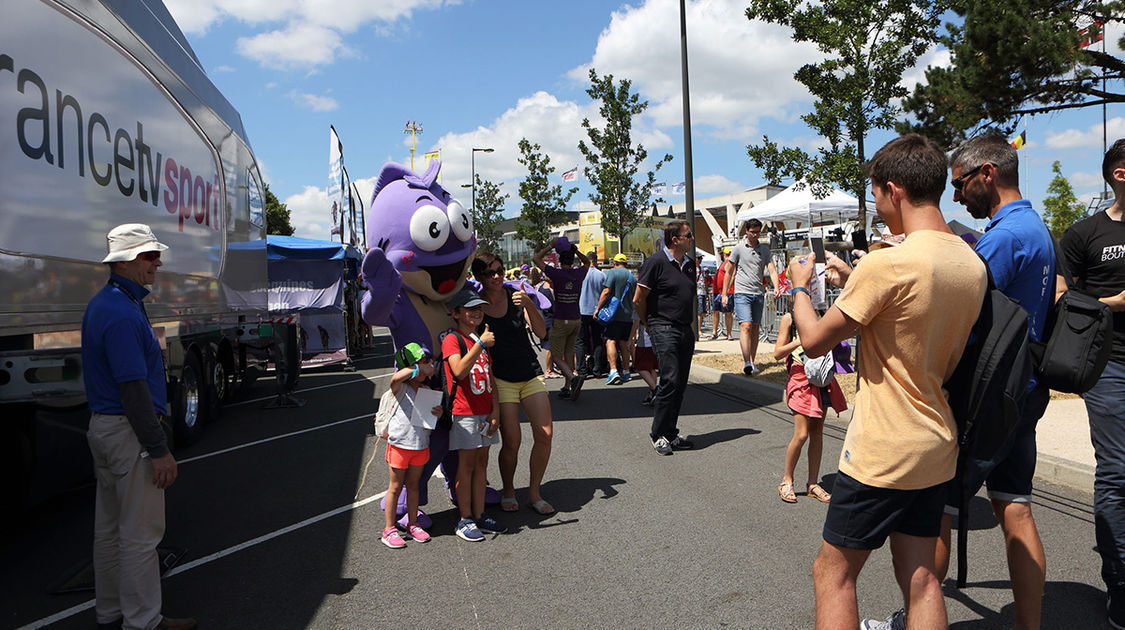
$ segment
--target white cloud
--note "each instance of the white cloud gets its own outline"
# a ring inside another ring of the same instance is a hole
[[[340,55],[349,53],[350,49],[343,44],[342,35],[357,32],[371,25],[378,31],[398,21],[412,18],[415,11],[436,9],[446,5],[460,4],[457,0],[166,0],[166,6],[182,30],[191,34],[205,34],[212,26],[227,20],[238,21],[250,26],[285,25],[281,30],[276,28],[239,39],[237,47],[239,53],[266,67],[285,70],[294,68],[311,69],[330,64]]]
[[[324,189],[313,186],[305,186],[304,190],[283,200],[290,212],[290,222],[295,229],[295,235],[300,237],[316,239],[327,239],[331,237],[330,231],[332,226],[331,211],[331,204]]]
[[[212,72],[221,73],[225,73],[234,72],[237,70],[233,67],[228,65],[221,65],[214,68]]]
[[[747,188],[741,184],[721,175],[714,174],[701,176],[694,178],[694,186],[696,194],[708,194],[715,195],[730,194],[744,191]]]
[[[943,48],[933,48],[928,52],[920,57],[917,64],[903,74],[900,84],[912,91],[916,85],[924,85],[928,82],[924,74],[930,67],[937,67],[948,68],[952,66],[952,54],[950,50]]]
[[[305,186],[302,192],[290,196],[282,201],[290,211],[290,221],[295,230],[295,236],[314,239],[331,240],[339,238],[331,234],[332,224],[331,208],[332,202],[327,195],[326,189],[313,186]],[[359,179],[354,182],[364,207],[368,205],[377,177]],[[356,204],[358,213],[360,204]]]
[[[489,124],[463,133],[448,133],[424,150],[420,144],[415,156],[416,170],[423,169],[422,154],[426,151],[441,150],[443,184],[454,196],[469,197],[470,191],[461,189],[461,184],[471,182],[472,148],[494,148],[494,153],[475,153],[476,175],[496,183],[504,182],[503,192],[510,194],[507,210],[519,208],[518,183],[526,174],[526,167],[519,163],[518,143],[522,137],[541,146],[540,152],[550,158],[555,183],[561,183],[561,173],[577,166],[581,169],[587,164],[577,148],[579,140],[587,138],[580,122],[587,117],[596,125],[600,120],[595,103],[580,105],[572,101],[560,100],[550,93],[540,91],[521,99]],[[674,146],[670,137],[642,121],[634,121],[633,141],[643,143],[650,156],[649,162]],[[409,158],[405,156],[398,161],[409,165]],[[409,136],[405,136],[405,145],[409,147]]]
[[[795,44],[788,29],[744,18],[746,3],[742,0],[699,0],[689,3],[687,10],[692,123],[715,126],[715,135],[725,138],[748,139],[758,134],[758,120],[764,116],[791,121],[795,115],[790,103],[809,100],[808,91],[791,77],[800,66],[822,57],[811,44]],[[610,25],[602,32],[591,61],[570,71],[569,76],[578,83],[587,83],[589,67],[595,68],[599,75],[613,74],[616,79],[628,78],[650,103],[649,112],[659,126],[681,126],[682,110],[678,7],[676,0],[649,0],[639,7],[625,7],[613,13]]]
[[[1058,133],[1047,131],[1045,144],[1050,148],[1059,150],[1074,149],[1087,149],[1091,147],[1101,147],[1102,139],[1102,125],[1096,124],[1089,127],[1084,131],[1079,129],[1068,129]],[[1117,117],[1106,120],[1106,130],[1108,137],[1113,138],[1125,136],[1125,117]]]
[[[249,37],[238,38],[236,45],[238,52],[244,56],[256,61],[262,66],[280,70],[303,69],[311,69],[333,63],[338,56],[351,56],[356,53],[345,45],[339,32],[327,27],[311,24],[297,24],[291,23],[285,29],[270,31]]]
[[[291,90],[287,96],[293,101],[304,108],[309,109],[315,112],[323,112],[332,111],[338,109],[339,105],[337,100],[327,96],[323,96]]]
[[[1077,172],[1073,172],[1066,177],[1074,189],[1083,189],[1098,188],[1100,190],[1104,181],[1101,173]]]

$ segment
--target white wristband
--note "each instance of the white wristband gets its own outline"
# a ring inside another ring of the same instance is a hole
[[[477,345],[479,345],[483,346],[483,344],[478,336],[474,333],[470,335],[470,337]]]

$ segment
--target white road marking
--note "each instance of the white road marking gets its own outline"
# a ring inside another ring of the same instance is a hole
[[[177,464],[180,465],[196,461],[254,446],[273,441],[319,430],[354,421],[366,418],[373,418],[375,412],[369,412],[360,415],[330,423],[275,436],[243,444],[181,460],[177,460]]]
[[[177,566],[167,573],[164,577],[169,578],[206,564],[303,528],[340,514],[358,509],[382,498],[387,493],[384,491],[377,494],[334,509],[301,521],[297,523],[252,539],[190,562]],[[15,630],[32,630],[44,627],[95,607],[95,600],[91,600],[20,627]]]
[[[373,376],[360,378],[343,382],[300,389],[292,393],[297,394],[327,388],[369,381],[373,382],[378,379],[389,377],[391,373]],[[223,405],[226,408],[235,407],[253,403],[271,400],[276,397],[276,394]]]

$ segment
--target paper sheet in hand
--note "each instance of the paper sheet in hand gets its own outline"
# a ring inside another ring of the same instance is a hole
[[[442,392],[426,388],[419,388],[415,394],[413,411],[410,420],[412,425],[432,430],[436,428],[438,418],[432,412],[433,407],[441,405],[442,399]]]

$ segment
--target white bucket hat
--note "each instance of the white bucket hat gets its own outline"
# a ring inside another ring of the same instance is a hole
[[[141,253],[152,251],[162,251],[167,250],[168,246],[159,242],[148,225],[136,223],[118,225],[107,234],[108,248],[108,254],[101,263],[120,262],[126,262],[134,260]]]

